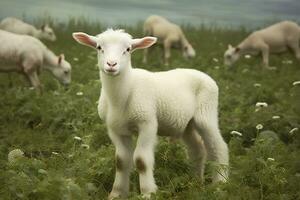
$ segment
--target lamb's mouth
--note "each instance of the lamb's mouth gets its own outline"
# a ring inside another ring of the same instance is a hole
[[[102,71],[106,74],[110,76],[115,76],[119,75],[119,71],[114,69],[102,69]]]

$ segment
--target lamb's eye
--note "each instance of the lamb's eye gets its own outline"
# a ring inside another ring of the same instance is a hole
[[[69,72],[68,71],[64,71],[64,73],[66,76]]]
[[[98,49],[96,50],[102,50],[102,49],[100,45],[99,44],[96,48]]]
[[[124,56],[126,52],[131,52],[129,51],[131,50],[129,46],[126,50],[126,51],[123,52],[123,54]]]

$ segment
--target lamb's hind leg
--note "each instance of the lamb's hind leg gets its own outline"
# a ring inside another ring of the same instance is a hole
[[[146,48],[144,49],[143,58],[143,63],[146,64],[148,59],[148,48]]]
[[[200,134],[204,142],[207,152],[208,156],[208,160],[213,162],[217,164],[217,169],[213,172],[212,177],[212,181],[215,182],[219,181],[226,182],[228,178],[228,169],[229,161],[228,148],[221,135],[218,125],[217,102],[214,102],[213,97],[209,103],[203,104],[199,107],[194,118],[195,122],[195,126]]]
[[[169,39],[165,39],[167,40],[164,40],[163,47],[164,45],[164,64],[167,66],[169,66],[169,60],[171,56],[171,41]]]
[[[187,147],[188,151],[189,158],[191,161],[193,165],[195,171],[197,175],[199,175],[201,182],[204,182],[204,173],[206,157],[206,150],[203,141],[201,137],[195,128],[193,122],[191,121],[188,126],[182,137],[183,140]]]

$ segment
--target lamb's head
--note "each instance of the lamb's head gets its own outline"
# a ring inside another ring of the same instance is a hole
[[[228,48],[224,54],[224,64],[228,66],[230,66],[234,64],[240,57],[240,48],[238,47],[233,47],[230,45],[228,45]]]
[[[187,43],[189,44],[186,44],[183,48],[183,56],[186,58],[192,58],[196,56],[196,53],[194,49],[191,44]]]
[[[63,84],[65,85],[69,85],[71,81],[71,67],[70,63],[66,61],[63,54],[62,54],[57,57],[57,64],[51,68],[51,71],[56,78]]]
[[[51,41],[55,41],[56,40],[56,36],[53,30],[50,26],[46,24],[47,25],[43,25],[41,28],[41,31],[40,38],[43,39]]]
[[[154,37],[146,37],[139,39],[132,39],[132,36],[122,30],[117,30],[109,29],[104,32],[96,36],[91,36],[82,32],[74,33],[73,34],[74,39],[81,44],[89,46],[97,50],[98,54],[98,64],[101,71],[107,75],[115,76],[120,74],[127,69],[131,68],[131,52],[137,49],[147,48],[154,44],[158,40]]]

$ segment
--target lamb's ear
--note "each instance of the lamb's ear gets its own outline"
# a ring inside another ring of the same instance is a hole
[[[81,32],[76,32],[72,34],[73,38],[79,43],[90,47],[95,48],[97,47],[96,37],[88,35],[88,34]]]
[[[132,42],[132,51],[136,50],[137,49],[142,49],[147,48],[151,46],[156,43],[157,39],[156,37],[148,37],[150,36],[138,39],[133,39]]]
[[[228,46],[228,49],[232,49],[233,47],[230,43]]]
[[[62,64],[61,63],[65,58],[64,54],[60,54],[58,57],[58,64]]]

